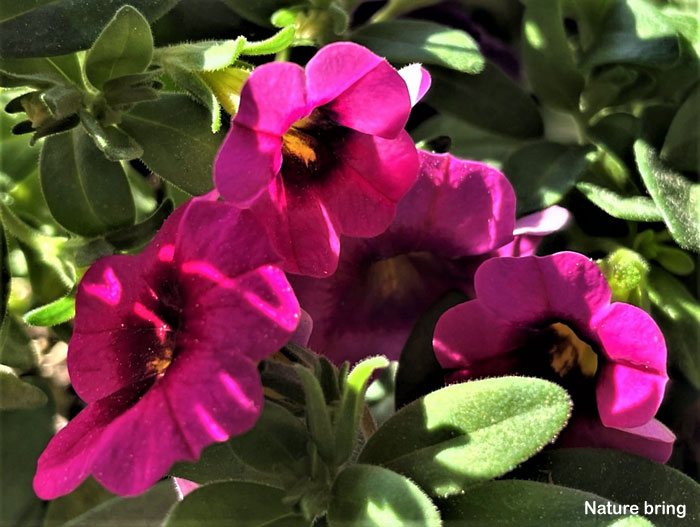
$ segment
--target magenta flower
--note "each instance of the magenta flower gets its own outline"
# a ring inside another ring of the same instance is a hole
[[[176,210],[142,254],[105,257],[96,262],[83,277],[77,293],[75,326],[68,353],[68,369],[75,392],[89,405],[53,438],[39,459],[33,488],[40,497],[48,500],[71,491],[90,474],[109,490],[124,495],[141,493],[155,483],[177,460],[196,460],[204,446],[250,429],[261,411],[263,396],[256,363],[282,347],[299,324],[299,306],[260,225],[248,214],[226,203],[196,199]]]
[[[341,235],[353,237],[371,237],[382,233],[393,220],[397,203],[416,180],[418,165],[416,150],[404,128],[411,109],[411,96],[403,77],[384,60],[361,46],[346,41],[323,47],[308,63],[305,70],[296,64],[280,62],[266,64],[256,68],[243,87],[239,109],[215,162],[214,175],[216,185],[222,196],[242,208],[250,208],[265,227],[275,248],[283,258],[285,271],[316,276],[327,276],[336,269]],[[427,84],[424,78],[422,84],[413,91],[414,98],[425,91]]]
[[[448,310],[437,323],[433,343],[437,358],[448,373],[447,380],[454,381],[487,376],[517,373],[542,377],[559,382],[571,393],[574,403],[574,419],[564,434],[568,445],[608,446],[636,452],[661,461],[669,459],[674,437],[664,426],[653,418],[661,402],[668,377],[666,373],[666,349],[662,333],[649,315],[637,307],[622,303],[611,303],[611,290],[595,263],[582,255],[570,251],[543,257],[492,258],[478,268],[474,282],[477,298]]]
[[[471,289],[475,256],[488,252],[512,240],[515,211],[515,200],[512,187],[501,173],[481,163],[463,161],[446,154],[438,155],[420,151],[421,169],[417,182],[399,204],[396,217],[386,232],[372,239],[343,239],[338,270],[332,277],[321,279],[293,275],[290,280],[303,308],[308,311],[315,323],[309,344],[315,351],[325,354],[337,363],[347,360],[355,362],[369,355],[382,354],[394,360],[398,357],[411,329],[421,314],[444,294],[454,288],[468,293]]]

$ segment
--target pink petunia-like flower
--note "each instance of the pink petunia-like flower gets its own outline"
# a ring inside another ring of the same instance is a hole
[[[372,237],[382,233],[393,220],[397,203],[413,184],[417,176],[418,164],[415,146],[404,129],[413,103],[427,90],[429,78],[423,70],[411,92],[404,78],[383,59],[361,46],[346,41],[325,46],[308,63],[305,69],[293,63],[276,62],[263,65],[255,69],[242,89],[240,107],[215,162],[214,177],[216,186],[223,197],[241,208],[250,208],[266,229],[273,245],[283,258],[285,271],[313,276],[328,276],[337,268],[341,235],[353,237]],[[409,73],[421,73],[420,69],[412,68]]]
[[[98,260],[83,277],[77,293],[74,332],[68,348],[68,369],[75,392],[89,405],[55,435],[39,459],[33,487],[40,498],[51,499],[71,491],[91,473],[108,490],[123,495],[138,494],[159,480],[176,460],[196,460],[204,447],[250,429],[262,410],[263,394],[256,363],[281,348],[295,331],[300,317],[299,305],[281,269],[277,266],[279,258],[267,241],[264,230],[250,214],[226,203],[196,199],[176,210],[142,254],[110,256]]]
[[[515,217],[515,198],[511,185],[500,172],[481,163],[460,160],[448,154],[437,155],[419,151],[421,166],[418,181],[399,204],[395,219],[386,232],[372,239],[343,239],[339,267],[333,276],[322,279],[291,275],[290,280],[303,308],[312,316],[314,326],[309,345],[338,363],[346,360],[356,362],[370,355],[381,354],[397,359],[413,325],[428,308],[450,290],[457,289],[469,294],[477,257],[512,240]]]
[[[453,381],[496,375],[518,373],[546,378],[562,384],[572,396],[574,403],[574,418],[563,434],[560,443],[571,446],[604,446],[627,450],[664,462],[670,455],[675,436],[653,417],[660,405],[668,378],[666,371],[666,349],[662,333],[649,315],[637,307],[622,303],[611,303],[611,289],[596,264],[581,254],[569,251],[543,257],[493,258],[482,264],[476,272],[474,284],[477,298],[452,308],[442,315],[436,326],[433,343],[437,359],[448,372],[447,379]]]

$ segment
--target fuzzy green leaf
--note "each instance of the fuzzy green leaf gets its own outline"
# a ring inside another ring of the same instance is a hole
[[[106,81],[122,76],[141,73],[147,68],[151,61],[153,53],[153,39],[148,22],[141,13],[131,6],[127,5],[118,10],[114,17],[105,27],[86,55],[85,64],[85,72],[88,79],[95,87],[101,88]]]
[[[24,319],[27,324],[35,326],[54,326],[70,320],[75,316],[75,298],[67,296],[59,299],[51,303],[32,310],[25,314]]]
[[[154,61],[163,65],[191,71],[210,71],[224,68],[232,64],[238,57],[244,48],[246,41],[244,37],[239,37],[233,40],[221,40],[186,43],[155,49]]]
[[[360,454],[359,462],[383,465],[412,479],[432,496],[444,496],[462,492],[466,487],[504,474],[538,451],[562,429],[570,414],[570,399],[561,387],[540,379],[520,377],[503,377],[452,385],[432,393],[404,407],[382,425],[369,440]]]
[[[661,158],[679,170],[693,171],[700,172],[700,132],[698,125],[700,121],[700,85],[693,90],[685,101],[680,107],[670,126],[661,151]]]
[[[485,61],[475,40],[465,32],[432,22],[403,19],[366,25],[352,33],[352,40],[365,46],[394,63],[407,64],[416,62],[441,66],[466,73],[479,73],[485,68]]]
[[[39,388],[25,382],[17,376],[11,368],[0,364],[0,410],[13,410],[38,408],[45,405],[48,399],[45,393]]]
[[[296,32],[294,26],[286,26],[272,36],[264,40],[259,41],[245,42],[242,54],[247,56],[275,54],[288,48],[294,40]]]
[[[663,221],[662,216],[656,205],[652,199],[644,196],[623,196],[614,191],[589,182],[581,182],[576,185],[577,189],[586,196],[589,200],[602,209],[611,216],[616,218],[634,221],[647,222]]]

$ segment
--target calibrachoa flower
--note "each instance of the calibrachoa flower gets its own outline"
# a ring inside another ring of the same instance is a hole
[[[668,377],[666,373],[666,349],[663,336],[652,318],[640,308],[622,303],[611,303],[611,290],[595,263],[582,255],[569,251],[544,257],[493,258],[482,264],[476,272],[474,284],[477,298],[448,310],[437,323],[433,343],[437,358],[448,372],[447,379],[453,381],[510,373],[533,375],[560,382],[571,393],[574,403],[574,418],[562,437],[565,445],[607,446],[632,451],[663,462],[669,458],[674,438],[673,434],[653,418],[661,402]]]
[[[416,180],[418,165],[417,154],[411,138],[404,130],[411,108],[411,94],[402,76],[383,59],[359,45],[341,41],[324,47],[310,60],[305,69],[293,63],[274,62],[256,68],[242,89],[240,107],[215,162],[214,179],[221,196],[242,208],[249,208],[265,226],[274,246],[282,257],[286,271],[324,277],[336,270],[341,236],[370,237],[382,233],[393,219],[397,203]],[[425,92],[427,76],[420,91]]]
[[[415,185],[399,204],[395,220],[384,234],[371,239],[343,239],[338,270],[332,277],[321,279],[291,275],[290,281],[304,309],[308,311],[315,323],[309,344],[315,351],[325,354],[338,363],[347,360],[354,362],[372,354],[383,354],[394,360],[398,357],[412,327],[423,312],[448,291],[454,288],[469,293],[474,270],[472,259],[512,240],[515,210],[515,200],[512,187],[500,172],[483,164],[461,160],[446,154],[438,155],[420,151],[421,170]]]
[[[250,429],[262,409],[263,394],[256,363],[284,345],[297,326],[300,314],[297,302],[260,225],[248,213],[226,203],[196,199],[178,209],[165,223],[156,237],[139,256],[123,255],[101,258],[87,271],[78,288],[74,331],[68,350],[68,369],[75,392],[89,405],[52,439],[39,460],[33,488],[45,500],[70,492],[91,473],[109,490],[124,495],[141,493],[161,478],[176,460],[196,460],[204,446]]]

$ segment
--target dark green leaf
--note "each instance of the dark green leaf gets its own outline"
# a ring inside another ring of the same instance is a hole
[[[206,109],[185,95],[166,94],[156,101],[141,103],[124,116],[120,127],[135,139],[144,149],[143,160],[151,170],[167,181],[192,194],[199,195],[211,190],[213,186],[212,173],[214,160],[223,137],[212,134],[210,130],[210,117]]]
[[[435,326],[441,315],[448,309],[469,299],[461,291],[451,290],[446,293],[431,306],[426,311],[415,324],[401,352],[396,378],[395,405],[397,409],[406,405],[434,390],[441,388],[444,384],[444,372],[436,357],[433,349],[432,342]]]
[[[0,327],[2,327],[5,319],[7,308],[7,304],[10,293],[10,279],[11,277],[8,256],[8,249],[4,225],[2,223],[2,218],[0,218]],[[2,338],[0,335],[0,349],[3,345]]]
[[[116,496],[103,488],[94,478],[88,477],[79,487],[69,494],[58,498],[50,502],[46,511],[43,527],[61,527],[67,522],[85,513],[108,500],[115,498]]]
[[[45,393],[39,388],[31,384],[25,382],[17,376],[11,368],[0,364],[0,411],[11,410],[32,409],[42,407],[47,403],[48,399]]]
[[[621,504],[638,504],[641,508],[645,502],[656,505],[669,504],[686,506],[686,516],[680,519],[674,514],[644,514],[657,527],[684,527],[700,522],[700,485],[687,476],[674,469],[638,456],[616,450],[598,449],[567,449],[545,451],[518,471],[517,476],[577,489],[593,493]]]
[[[601,67],[593,72],[589,78],[580,98],[580,109],[586,115],[594,115],[602,109],[612,106],[619,106],[636,100],[645,98],[651,95],[656,85],[655,79],[647,72],[635,66],[615,64]]]
[[[656,248],[656,254],[655,259],[662,267],[675,274],[681,276],[686,276],[691,274],[695,269],[695,263],[692,257],[682,250],[675,247],[670,247],[659,244]]]
[[[206,41],[193,43],[185,43],[156,49],[154,56],[154,62],[164,65],[190,71],[215,70],[224,68],[230,65],[237,59],[247,42],[243,36],[233,40]]]
[[[637,140],[634,145],[635,157],[640,174],[648,190],[661,213],[665,222],[675,241],[682,247],[700,253],[700,184],[691,182],[681,175],[673,170],[660,160],[656,151],[642,140]]]
[[[30,325],[37,326],[54,326],[70,320],[75,316],[75,298],[67,296],[59,299],[49,304],[37,308],[27,313],[24,317],[25,322]]]
[[[30,86],[45,87],[52,85],[75,85],[81,87],[83,86],[81,67],[76,53],[64,55],[38,58],[17,59],[5,58],[0,53],[0,70],[9,73],[15,84],[4,84],[0,82],[0,85],[15,86],[26,85]],[[4,40],[0,39],[0,49]],[[1,81],[4,77],[0,74]]]
[[[161,527],[169,512],[177,502],[178,496],[173,480],[159,482],[144,493],[138,496],[127,498],[117,497],[102,502],[95,507],[74,518],[62,526],[64,527],[123,527],[129,525],[137,525],[141,527]]]
[[[0,509],[2,513],[2,522],[8,525],[38,525],[40,520],[34,517],[36,507],[42,504],[32,488],[32,482],[36,469],[37,459],[54,433],[53,420],[55,409],[52,402],[36,409],[0,411],[0,465]],[[48,397],[50,392],[47,383],[37,376],[23,379],[42,389]]]
[[[698,344],[700,340],[700,304],[684,286],[681,282],[663,270],[654,267],[650,273],[648,285],[649,297],[654,307],[653,313],[662,330],[667,341],[670,362],[676,366],[677,370],[685,376],[695,388],[700,389],[700,355],[698,351]]]
[[[92,139],[79,127],[70,132],[52,136],[46,139],[42,148],[40,164],[40,172],[42,189],[51,213],[58,222],[68,230],[86,236],[97,235],[122,226],[133,223],[135,215],[134,203],[130,188],[124,172],[120,164],[108,161],[95,145]]]
[[[170,198],[166,198],[154,212],[143,221],[135,225],[131,226],[111,232],[105,235],[105,240],[116,249],[121,250],[129,250],[141,247],[151,240],[170,213],[172,213],[174,207],[173,202]]]
[[[562,525],[582,527],[654,527],[646,518],[627,513],[619,514],[604,513],[599,516],[597,507],[607,507],[610,501],[594,494],[560,486],[529,481],[508,480],[488,482],[469,490],[461,496],[455,496],[441,502],[440,507],[443,514],[445,527],[502,527],[511,526],[526,527],[555,526]]]
[[[351,39],[365,46],[392,62],[404,64],[417,62],[442,66],[466,73],[479,73],[484,69],[485,61],[474,39],[465,32],[431,22],[415,20],[401,19],[367,25],[353,32]]]
[[[123,76],[141,73],[147,68],[151,61],[153,53],[153,40],[148,22],[140,12],[128,5],[119,9],[112,19],[104,28],[86,55],[85,64],[85,74],[90,82],[99,89],[108,80]]]
[[[510,136],[525,138],[541,136],[543,129],[543,123],[536,104],[521,88],[496,66],[487,61],[484,71],[475,75],[467,74],[437,67],[430,68],[433,83],[427,94],[427,101],[439,110],[450,113],[461,119],[490,131]]]
[[[0,57],[38,57],[55,55],[89,48],[98,36],[101,30],[113,17],[119,8],[129,4],[141,13],[150,21],[156,20],[176,4],[179,0],[102,0],[98,2],[91,0],[58,0],[20,16],[15,17],[0,24]]]
[[[31,347],[29,338],[26,333],[22,325],[16,321],[14,317],[8,314],[0,327],[0,363],[11,367],[23,372],[31,371],[38,366],[38,357]]]
[[[678,36],[659,9],[647,0],[615,0],[604,16],[602,29],[598,37],[583,58],[583,67],[591,68],[605,64],[619,63],[661,68],[669,68],[678,60],[680,51]]]
[[[226,5],[238,15],[259,25],[265,27],[271,27],[270,19],[273,13],[279,9],[292,6],[300,3],[299,0],[257,0],[253,2],[246,0],[222,0]]]
[[[564,19],[560,0],[527,0],[523,20],[523,60],[535,93],[547,103],[553,106],[571,110],[578,110],[579,96],[585,80],[577,69],[564,27]]]
[[[512,154],[506,161],[502,169],[514,188],[517,200],[517,210],[519,215],[543,209],[559,202],[581,177],[591,163],[588,154],[592,151],[592,147],[584,146],[563,145],[556,143],[542,142],[524,146]]]
[[[193,72],[175,68],[169,68],[168,73],[175,83],[185,90],[208,109],[211,115],[211,131],[214,133],[218,132],[221,126],[221,106],[216,96],[208,85],[198,74]]]
[[[247,527],[308,527],[309,522],[295,512],[292,506],[283,501],[284,492],[279,489],[255,483],[234,481],[206,485],[196,489],[174,508],[164,525],[166,527],[191,527],[197,525],[224,525],[244,522]]]
[[[508,136],[497,134],[471,124],[449,114],[439,114],[427,120],[410,133],[415,141],[424,144],[440,137],[450,138],[447,150],[454,155],[461,158],[485,162],[497,168],[501,168],[503,161],[523,144],[522,140]]]
[[[78,112],[82,102],[83,94],[80,90],[73,87],[59,85],[53,87],[42,93],[41,97],[55,119],[62,119]]]
[[[20,136],[12,134],[12,128],[26,117],[22,114],[16,115],[10,115],[1,110],[7,103],[22,92],[17,90],[1,90],[0,95],[0,190],[10,190],[3,185],[13,186],[14,182],[20,181],[37,169],[39,148],[29,146],[30,138],[26,136]],[[8,181],[3,181],[6,177]]]
[[[593,125],[588,128],[588,134],[594,143],[602,146],[613,153],[620,159],[624,159],[631,153],[633,143],[639,134],[639,120],[630,114],[624,113],[612,113],[596,121]]]
[[[329,412],[321,386],[315,376],[305,366],[296,366],[296,370],[299,376],[305,395],[305,400],[307,421],[310,434],[315,443],[321,457],[329,464],[333,463],[334,457],[335,442]]]
[[[284,50],[290,46],[294,40],[296,32],[294,26],[288,26],[283,28],[272,36],[262,41],[254,41],[250,42],[246,41],[243,49],[242,54],[250,56],[257,55],[265,55],[274,54]]]
[[[15,0],[0,0],[0,23],[26,13],[30,12],[43,5],[56,2],[58,0],[23,0],[19,1]]]
[[[669,128],[661,153],[661,157],[677,169],[700,172],[700,158],[698,152],[700,148],[700,132],[697,127],[700,120],[700,84],[691,93],[679,109]]]
[[[358,428],[364,405],[364,398],[369,380],[375,370],[385,368],[389,365],[389,361],[382,356],[366,358],[355,365],[348,375],[343,385],[340,406],[336,417],[334,433],[335,441],[335,463],[338,467],[349,458],[354,450],[358,434]]]
[[[632,221],[649,222],[663,221],[661,214],[652,199],[644,196],[623,196],[614,191],[589,182],[580,182],[576,186],[589,200],[613,217]]]
[[[466,487],[504,474],[538,451],[554,437],[565,424],[570,414],[570,400],[565,391],[559,386],[540,379],[521,377],[503,377],[452,385],[432,393],[404,407],[382,425],[369,440],[360,454],[359,462],[381,464],[410,478],[433,496],[444,496],[462,492]]]
[[[425,493],[415,484],[405,477],[382,467],[358,464],[348,467],[339,474],[332,487],[330,504],[328,510],[328,522],[330,527],[354,527],[358,526],[369,527],[440,527],[442,524],[438,510]]]
[[[137,159],[143,155],[143,150],[139,144],[131,137],[115,126],[103,127],[99,121],[86,111],[81,111],[80,116],[84,129],[93,140],[98,149],[103,152],[107,159],[114,162],[125,160]]]

